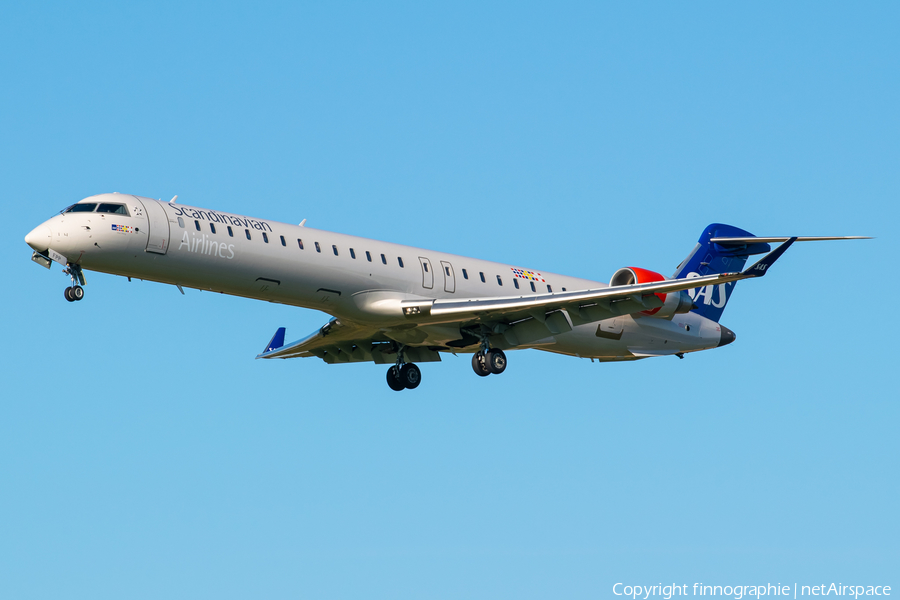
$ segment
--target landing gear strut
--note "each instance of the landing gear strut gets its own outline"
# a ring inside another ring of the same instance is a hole
[[[403,362],[403,350],[398,351],[397,363],[388,369],[386,377],[388,385],[393,391],[401,391],[404,389],[415,389],[421,382],[421,371],[415,364]]]
[[[64,294],[67,301],[71,302],[83,300],[84,295],[84,290],[82,286],[85,285],[85,279],[81,267],[76,264],[70,264],[62,271],[71,277],[72,286],[65,289]]]

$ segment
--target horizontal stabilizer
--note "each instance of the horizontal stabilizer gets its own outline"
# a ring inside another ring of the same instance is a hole
[[[713,237],[709,241],[723,246],[748,244],[753,243],[776,243],[785,242],[791,239],[801,242],[808,241],[827,241],[842,240],[871,239],[871,237],[865,236],[843,236],[807,237],[798,236],[792,238],[788,236],[784,237],[761,237],[751,236],[749,237]]]

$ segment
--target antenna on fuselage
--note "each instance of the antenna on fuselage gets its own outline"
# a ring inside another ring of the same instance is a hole
[[[299,224],[300,227],[304,227],[307,220],[308,219],[303,219]]]
[[[168,203],[170,204],[174,204],[178,197],[176,194]]]

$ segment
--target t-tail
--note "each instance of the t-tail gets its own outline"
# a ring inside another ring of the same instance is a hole
[[[690,278],[722,273],[742,271],[749,256],[770,252],[769,243],[746,241],[739,243],[720,244],[709,240],[716,238],[754,238],[753,234],[739,228],[728,225],[715,223],[707,226],[701,235],[696,246],[684,261],[677,268],[673,278]],[[718,323],[737,282],[730,282],[725,284],[709,285],[688,291],[696,307],[691,311]]]

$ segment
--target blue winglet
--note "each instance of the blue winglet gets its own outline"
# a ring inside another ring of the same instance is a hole
[[[263,354],[271,351],[276,350],[284,346],[286,327],[279,327],[264,350]]]
[[[765,275],[769,267],[796,241],[798,237],[792,237],[786,241],[743,272],[743,274],[755,277],[761,277]]]

